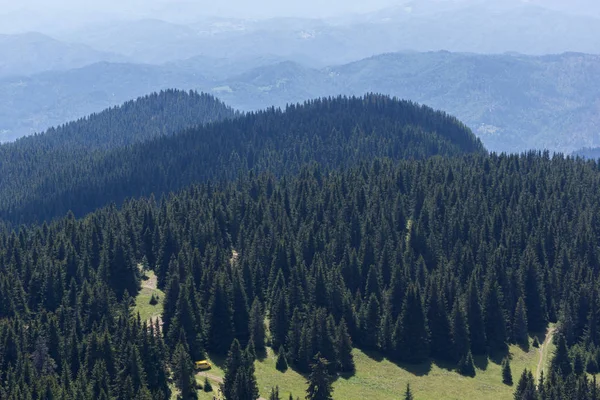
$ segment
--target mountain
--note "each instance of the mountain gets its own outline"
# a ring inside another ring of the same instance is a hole
[[[352,18],[275,18],[267,19],[201,18],[196,23],[179,24],[154,18],[108,22],[101,25],[93,25],[59,36],[65,40],[80,42],[99,49],[126,55],[136,62],[159,63],[174,61],[200,55],[213,58],[248,57],[268,54],[317,67],[351,62],[385,52],[409,51],[440,51],[491,53],[517,52],[538,55],[570,51],[600,54],[600,43],[591,39],[600,35],[600,14],[596,12],[581,12],[589,8],[571,6],[572,12],[565,11],[568,6],[547,5],[543,2],[512,0],[497,2],[480,0],[454,1],[425,0],[421,1],[404,1],[394,7]]]
[[[0,165],[0,218],[8,221],[27,222],[60,216],[71,210],[78,216],[111,202],[121,203],[125,198],[154,194],[159,196],[189,184],[206,180],[219,181],[233,179],[245,171],[269,171],[277,175],[296,172],[306,163],[317,163],[328,170],[351,165],[378,156],[392,158],[422,158],[434,155],[458,155],[466,152],[485,153],[484,148],[468,128],[454,118],[424,106],[383,96],[370,95],[364,98],[340,98],[316,100],[289,107],[285,110],[271,109],[187,130],[173,136],[164,136],[135,145],[111,150],[79,151],[59,147],[48,149],[44,140],[33,138],[0,147],[3,161]]]
[[[65,123],[122,103],[151,92],[175,88],[187,90],[210,86],[207,79],[193,72],[173,70],[149,65],[110,63],[103,62],[64,72],[48,72],[29,77],[23,77],[0,79],[0,141],[10,141],[22,136],[44,131],[50,127]]]
[[[45,71],[65,70],[80,67],[102,61],[112,62],[125,61],[124,57],[108,52],[98,51],[86,45],[62,42],[42,34],[33,32],[24,34],[6,35],[0,35],[0,77],[29,75]]]
[[[200,90],[215,95],[234,108],[247,111],[273,106],[283,107],[312,98],[342,94],[359,95],[370,92],[387,94],[429,105],[456,116],[473,130],[490,150],[518,152],[536,148],[569,153],[579,148],[600,146],[599,130],[600,78],[600,56],[574,53],[545,56],[528,56],[517,54],[481,55],[466,53],[433,52],[423,53],[408,52],[379,55],[348,64],[317,69],[271,56],[233,60],[198,57],[161,66],[102,63],[70,71],[39,74],[28,78],[0,79],[0,138],[5,141],[69,121],[149,92],[172,88]]]
[[[51,128],[42,134],[24,137],[11,144],[7,144],[0,148],[4,154],[25,149],[29,147],[40,147],[47,151],[70,152],[80,150],[90,151],[99,149],[106,150],[123,147],[161,137],[171,135],[179,131],[200,125],[235,117],[237,113],[220,101],[209,95],[173,90],[166,90],[139,98],[70,123]]]

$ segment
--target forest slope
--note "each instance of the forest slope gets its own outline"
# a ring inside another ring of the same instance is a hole
[[[58,160],[34,149],[26,154],[6,150],[14,161],[0,164],[0,218],[14,222],[30,221],[63,215],[70,210],[79,215],[111,202],[121,203],[126,197],[154,194],[158,196],[191,183],[207,180],[235,179],[242,172],[250,170],[269,170],[279,174],[294,172],[307,163],[315,162],[327,168],[338,168],[377,156],[400,158],[422,158],[434,155],[457,155],[470,152],[484,152],[484,148],[468,128],[454,118],[430,108],[378,95],[370,95],[363,98],[343,98],[316,100],[282,110],[272,109],[188,130],[173,136],[162,136],[154,140],[115,150],[84,153]]]
[[[219,187],[212,184],[195,185],[158,203],[153,198],[128,201],[121,210],[110,206],[78,220],[71,216],[38,227],[24,227],[17,233],[0,229],[0,296],[0,336],[10,351],[0,353],[0,393],[11,399],[24,392],[49,393],[58,398],[91,398],[75,395],[85,387],[130,399],[147,390],[159,398],[168,398],[168,373],[173,357],[185,350],[194,361],[208,355],[225,356],[235,338],[244,345],[252,339],[259,359],[281,349],[294,373],[287,374],[286,389],[299,396],[300,378],[317,352],[331,361],[331,372],[353,385],[363,375],[362,354],[386,357],[379,367],[398,372],[403,381],[417,374],[415,389],[427,391],[426,379],[436,382],[439,374],[477,376],[465,384],[473,398],[493,385],[501,385],[498,364],[512,353],[515,375],[525,366],[535,371],[539,362],[529,336],[546,330],[552,322],[558,322],[557,349],[560,363],[551,362],[543,388],[548,398],[591,400],[584,372],[598,373],[600,286],[600,255],[596,242],[600,232],[600,177],[598,164],[535,152],[517,156],[473,154],[451,158],[433,157],[422,160],[375,160],[328,173],[317,164],[303,169],[296,175],[278,179],[270,173],[249,175]],[[164,290],[162,335],[155,335],[157,324],[148,325],[130,314],[132,299],[140,290],[140,259],[154,267],[158,287]],[[276,384],[272,358],[257,367],[256,374],[266,384]],[[120,371],[131,371],[137,383],[132,385]],[[509,398],[510,388],[502,388],[502,398]],[[527,350],[527,355],[508,344],[517,344]],[[398,376],[391,372],[389,379],[397,382]]]

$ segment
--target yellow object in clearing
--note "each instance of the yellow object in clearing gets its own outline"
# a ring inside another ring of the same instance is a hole
[[[195,364],[195,369],[198,370],[206,370],[211,369],[212,365],[206,360],[201,360],[203,361],[196,361]]]

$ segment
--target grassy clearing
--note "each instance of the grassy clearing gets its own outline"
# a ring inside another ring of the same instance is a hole
[[[500,359],[492,360],[480,358],[476,360],[477,374],[474,378],[464,377],[445,367],[435,364],[423,364],[414,366],[404,365],[400,366],[380,357],[375,353],[368,354],[358,349],[353,350],[357,371],[353,376],[338,378],[334,384],[334,399],[386,400],[400,398],[409,382],[417,400],[459,399],[463,400],[478,399],[508,400],[513,398],[514,389],[523,370],[527,368],[536,376],[541,354],[540,350],[531,346],[527,352],[517,346],[510,346],[509,350],[514,386],[503,385],[502,381]],[[275,369],[276,358],[274,353],[269,349],[266,357],[256,362],[256,374],[261,396],[267,399],[272,386],[278,385],[282,399],[287,399],[290,393],[295,397],[304,398],[307,385],[305,377],[290,369],[283,374]],[[555,346],[550,342],[543,349],[544,356],[542,365],[546,373]],[[210,374],[223,377],[222,360],[216,360]],[[208,397],[203,394],[199,399],[212,399],[212,394]],[[544,335],[539,337],[540,343],[544,343]]]
[[[164,294],[161,290],[157,289],[157,278],[153,271],[148,271],[142,280],[142,288],[136,297],[135,303],[134,314],[135,316],[139,312],[142,321],[156,318],[162,315]],[[152,295],[158,296],[159,300],[156,305],[151,305],[150,302]]]

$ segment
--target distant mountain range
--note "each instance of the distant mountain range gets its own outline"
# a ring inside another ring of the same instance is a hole
[[[102,61],[120,62],[127,61],[126,57],[107,52],[99,51],[85,45],[62,42],[40,33],[27,33],[15,35],[0,35],[0,77],[23,75],[28,75],[48,71],[66,70],[83,66]]]
[[[566,12],[555,4],[547,6],[541,2],[506,1],[494,2],[477,0],[461,1],[425,1],[403,1],[400,5],[377,12],[352,18],[323,20],[319,19],[281,18],[262,20],[206,18],[191,24],[176,24],[154,19],[106,23],[60,34],[61,39],[73,42],[80,42],[103,51],[121,54],[137,62],[158,63],[173,61],[200,55],[216,58],[243,57],[270,54],[316,67],[345,63],[387,52],[444,50],[456,52],[503,53],[508,51],[540,55],[569,51],[592,53],[600,53],[600,42],[590,39],[600,36],[600,14],[595,12],[575,14]]]
[[[481,55],[443,52],[386,54],[343,65],[318,69],[287,61],[275,56],[225,60],[202,57],[158,66],[129,64],[100,63],[74,70],[39,74],[31,77],[0,79],[0,130],[2,139],[7,140],[75,119],[150,92],[168,88],[196,89],[215,95],[233,107],[244,111],[299,102],[311,98],[341,94],[360,95],[369,92],[384,93],[416,101],[451,113],[466,123],[481,138],[488,149],[495,151],[521,151],[533,148],[542,148],[569,153],[580,148],[600,146],[599,126],[600,118],[600,56],[573,53],[537,57],[512,54],[496,55]]]

